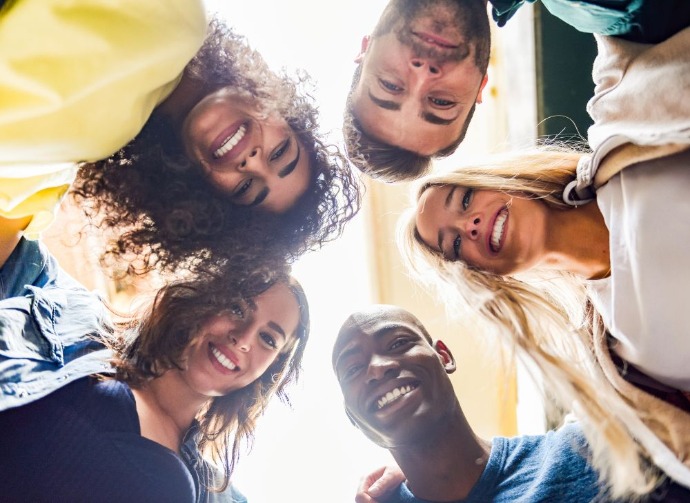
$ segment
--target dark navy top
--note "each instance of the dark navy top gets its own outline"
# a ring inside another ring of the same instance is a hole
[[[172,450],[141,436],[134,398],[129,387],[125,384],[114,380],[101,381],[89,377],[78,380],[35,402],[0,413],[0,498],[4,501],[60,501],[79,502],[83,501],[172,502],[194,502],[197,498],[194,480],[182,459]]]

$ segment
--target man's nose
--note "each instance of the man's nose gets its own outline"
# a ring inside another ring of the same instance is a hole
[[[373,355],[369,363],[367,371],[367,383],[379,381],[384,378],[388,374],[393,374],[397,371],[398,365],[394,360],[377,355]]]
[[[427,59],[421,58],[413,58],[410,60],[410,64],[414,71],[418,73],[424,72],[426,74],[430,77],[436,77],[441,75],[442,66],[437,63]]]

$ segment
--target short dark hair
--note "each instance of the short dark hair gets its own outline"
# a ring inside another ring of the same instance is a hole
[[[457,138],[449,145],[430,156],[424,156],[381,141],[364,131],[354,113],[353,94],[361,78],[362,62],[355,69],[347,98],[343,121],[343,131],[345,150],[349,159],[359,170],[375,179],[386,182],[410,181],[427,174],[432,168],[431,159],[446,157],[454,153],[465,137],[476,107],[474,103]],[[486,8],[481,0],[462,0],[466,17],[463,29],[468,42],[472,44],[474,51],[475,64],[482,74],[486,74],[490,55],[490,28]],[[393,28],[393,0],[385,9],[374,32],[374,36],[385,34]]]

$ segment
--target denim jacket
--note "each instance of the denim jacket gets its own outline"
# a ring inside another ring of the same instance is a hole
[[[643,5],[647,0],[618,0],[614,2],[597,0],[542,0],[541,3],[554,15],[581,32],[613,36],[627,35],[639,27],[641,23],[655,22],[653,19],[646,19],[643,10]],[[492,14],[499,27],[503,27],[522,5],[535,2],[537,0],[490,0],[493,7]]]
[[[109,328],[107,310],[97,295],[88,291],[58,266],[57,262],[39,242],[22,239],[0,271],[0,410],[24,405],[45,396],[68,383],[91,374],[113,372],[108,360],[112,354],[100,344],[87,336]]]

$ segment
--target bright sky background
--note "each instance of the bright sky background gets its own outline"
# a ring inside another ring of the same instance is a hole
[[[261,420],[252,452],[241,459],[233,480],[252,503],[281,501],[294,502],[352,503],[359,478],[389,459],[387,452],[375,446],[350,424],[344,413],[340,391],[331,368],[331,348],[339,327],[346,317],[358,307],[372,303],[361,213],[349,226],[341,239],[326,246],[322,251],[308,254],[295,266],[294,273],[305,288],[311,306],[312,332],[304,363],[305,370],[301,384],[292,390],[293,409],[281,406],[276,400]],[[341,145],[342,110],[362,38],[371,31],[388,0],[350,0],[344,3],[313,0],[254,0],[245,3],[234,0],[206,0],[211,11],[216,11],[257,49],[275,70],[306,69],[317,85],[313,95],[319,105],[322,131],[330,132],[332,143]],[[479,110],[466,142],[485,145],[491,142],[475,131],[499,130],[496,117]],[[519,113],[518,133],[509,135],[519,139],[530,131],[528,116],[535,107],[527,100],[510,100],[515,106],[528,108]],[[528,52],[529,34],[516,32],[510,44]],[[521,86],[511,74],[511,89]],[[521,68],[520,74],[530,76],[530,68]],[[499,74],[489,78],[499,82]],[[508,26],[501,33],[509,35]]]
[[[342,239],[328,245],[320,252],[308,254],[295,266],[294,274],[304,286],[311,305],[312,333],[304,363],[305,371],[300,385],[292,390],[293,409],[274,403],[260,422],[253,451],[241,459],[234,481],[252,503],[280,501],[345,503],[352,502],[360,476],[383,463],[389,454],[371,443],[349,423],[343,411],[341,394],[331,369],[331,348],[339,326],[355,307],[371,303],[361,217],[348,226]],[[306,69],[316,84],[314,96],[319,105],[322,130],[331,132],[332,143],[341,144],[340,126],[344,101],[362,36],[370,32],[386,0],[350,0],[346,2],[255,0],[248,2],[217,0],[208,3],[212,10],[216,10],[259,51],[274,69]]]

